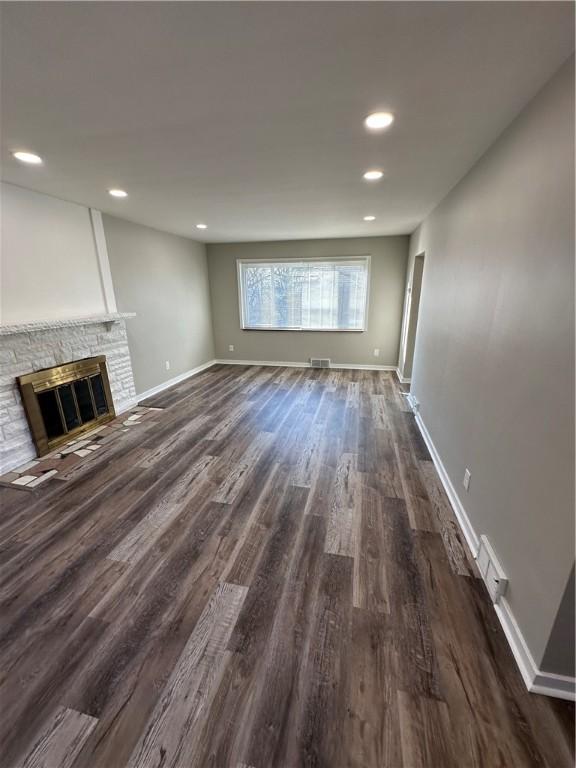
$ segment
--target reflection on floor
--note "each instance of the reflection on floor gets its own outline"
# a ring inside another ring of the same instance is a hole
[[[420,434],[392,375],[377,372],[217,366],[145,402],[146,406],[165,408],[140,427],[126,427],[104,448],[67,471],[67,482],[50,482],[30,491],[0,487],[0,576],[2,677],[0,683],[2,766],[64,766],[68,768],[118,768],[122,766],[294,768],[304,766],[383,768],[512,768],[573,766],[573,705],[527,693],[482,583],[475,569]]]

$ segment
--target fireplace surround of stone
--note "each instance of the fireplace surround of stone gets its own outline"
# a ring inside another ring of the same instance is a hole
[[[36,457],[37,453],[27,420],[18,385],[17,378],[26,374],[88,358],[105,355],[113,408],[118,415],[136,404],[136,394],[126,332],[126,320],[135,316],[134,313],[115,313],[88,317],[26,323],[0,326],[0,430],[1,438],[0,473],[4,473]]]

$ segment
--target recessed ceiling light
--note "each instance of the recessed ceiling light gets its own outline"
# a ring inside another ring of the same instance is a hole
[[[25,163],[32,164],[42,164],[43,162],[42,158],[35,154],[29,152],[21,151],[16,151],[12,153],[15,158],[20,161]]]
[[[201,229],[206,229],[207,227],[207,225],[202,223],[200,223],[196,225],[196,228]]]
[[[388,112],[376,112],[367,116],[364,121],[365,125],[369,130],[378,131],[388,128],[394,122],[394,116]]]
[[[118,198],[124,198],[128,196],[127,192],[121,189],[110,189],[108,191],[111,196]]]
[[[371,222],[369,221],[374,221],[376,217],[372,215],[368,215],[363,217],[363,220],[366,221]]]
[[[365,180],[373,181],[381,179],[383,176],[383,172],[379,170],[369,170],[362,175]]]

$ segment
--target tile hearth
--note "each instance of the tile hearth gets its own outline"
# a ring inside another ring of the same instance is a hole
[[[64,480],[68,470],[90,460],[93,455],[102,455],[106,448],[122,434],[152,420],[155,420],[163,409],[138,406],[117,417],[105,425],[98,427],[67,443],[62,447],[44,456],[30,461],[0,476],[0,483],[27,490],[34,490],[51,479]]]

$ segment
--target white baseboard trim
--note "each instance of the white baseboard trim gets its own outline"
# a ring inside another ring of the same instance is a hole
[[[528,691],[532,693],[554,697],[572,701],[576,701],[576,678],[543,671],[539,669],[528,647],[508,602],[503,596],[494,607]]]
[[[418,412],[419,408],[419,403],[415,397],[412,393],[407,393],[406,396],[407,401],[413,412],[415,414]]]
[[[136,404],[177,384],[215,365],[217,361],[213,359],[160,384],[136,395],[130,403],[128,407],[123,409],[120,413]]]
[[[479,549],[479,537],[476,533],[458,496],[443,464],[439,454],[425,425],[419,413],[416,411],[415,416],[416,422],[431,455],[433,461],[454,511],[455,515],[465,537],[472,554],[476,557]]]
[[[311,367],[309,362],[268,361],[258,360],[244,360],[222,359],[216,359],[213,363],[228,365],[257,366],[287,367],[306,368]],[[375,365],[336,363],[331,365],[331,369],[369,370],[382,371],[395,371],[398,369],[393,365]]]
[[[501,597],[498,603],[493,605],[525,684],[529,692],[574,701],[576,700],[576,678],[551,673],[540,670],[535,662],[509,604],[505,597]],[[419,413],[415,411],[415,419],[429,451],[463,534],[473,555],[478,556],[479,538],[455,490],[429,433]]]
[[[117,416],[122,414],[128,411],[137,405],[139,399],[138,397],[135,397],[124,400],[117,404],[115,404],[115,412]]]
[[[403,384],[407,384],[411,383],[411,378],[409,377],[404,377],[398,367],[397,366],[395,370],[399,382]]]
[[[309,368],[310,364],[306,362],[269,361],[257,360],[224,359],[216,359],[214,363],[225,365],[252,366],[288,367],[305,368]]]
[[[390,365],[378,365],[356,364],[335,364],[330,367],[337,369],[364,370],[381,371],[385,372],[389,371],[396,372],[396,366]]]

